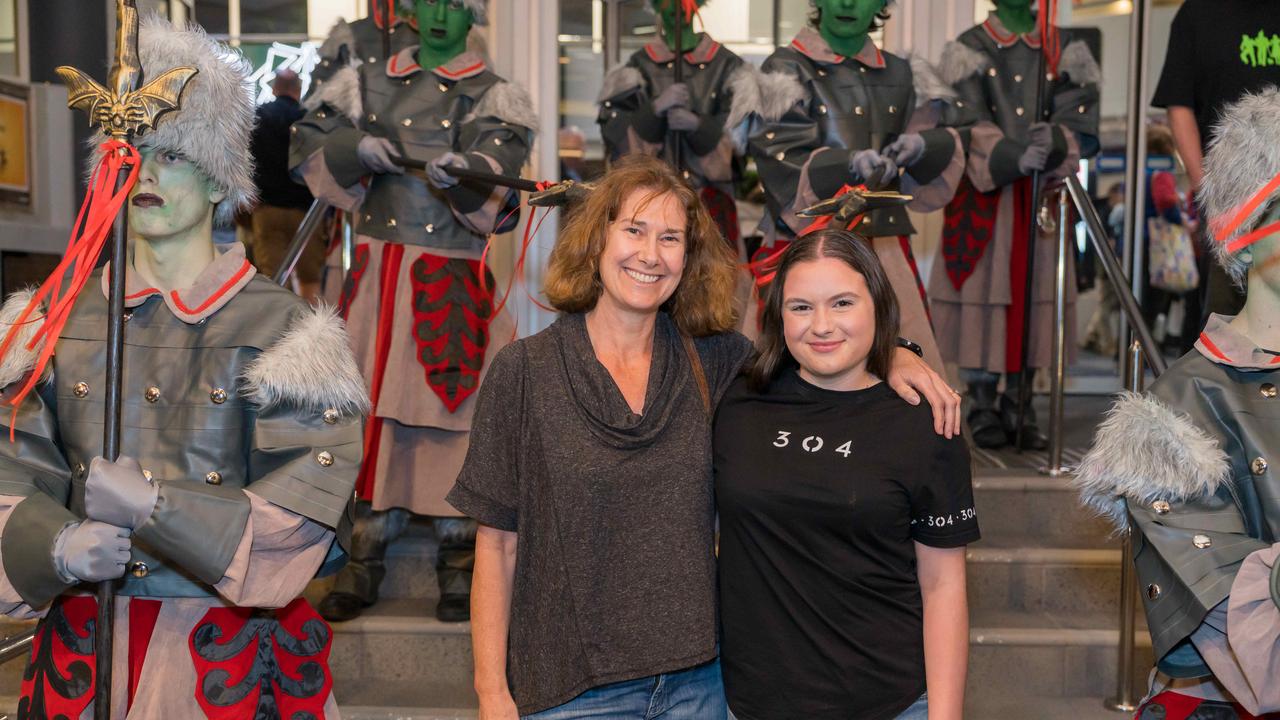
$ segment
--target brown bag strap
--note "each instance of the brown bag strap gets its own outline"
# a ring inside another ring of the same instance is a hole
[[[703,402],[704,411],[709,419],[711,416],[711,399],[704,369],[692,337],[681,332],[681,337],[687,354],[698,390]]]

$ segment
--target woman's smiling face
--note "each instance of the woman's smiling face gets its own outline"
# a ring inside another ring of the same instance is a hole
[[[786,273],[782,309],[783,333],[788,351],[800,366],[800,374],[809,383],[832,390],[851,390],[865,388],[868,378],[866,370],[876,331],[875,307],[864,276],[839,259],[823,257],[797,263]]]
[[[624,199],[616,218],[608,225],[605,244],[599,260],[599,273],[603,289],[599,302],[611,304],[614,309],[629,313],[648,314],[656,313],[675,292],[683,273],[686,257],[687,210],[678,197],[670,193],[656,194],[650,190],[640,187]]]

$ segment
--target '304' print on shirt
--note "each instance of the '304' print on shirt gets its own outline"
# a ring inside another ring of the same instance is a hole
[[[773,443],[773,447],[782,448],[794,446],[808,453],[819,453],[826,448],[830,451],[837,453],[846,458],[850,457],[852,453],[851,440],[847,440],[831,450],[826,439],[818,435],[808,435],[801,438],[793,438],[793,432],[779,430]]]

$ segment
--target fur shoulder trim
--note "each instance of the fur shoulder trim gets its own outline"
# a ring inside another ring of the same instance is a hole
[[[531,97],[526,90],[519,85],[511,82],[501,81],[489,88],[474,109],[475,117],[493,117],[508,124],[521,126],[530,130],[536,130],[539,124],[537,114],[534,109]]]
[[[1093,446],[1083,460],[1073,483],[1080,494],[1082,504],[1109,519],[1119,530],[1128,526],[1124,499],[1144,506],[1158,500],[1173,502],[1193,500],[1213,494],[1229,477],[1229,460],[1214,439],[1195,426],[1187,416],[1170,408],[1153,396],[1125,392],[1115,403],[1098,429]]]
[[[604,78],[601,89],[597,97],[597,103],[602,103],[643,87],[645,79],[639,69],[628,65],[620,65],[609,72]]]
[[[759,70],[749,63],[744,63],[731,74],[727,82],[727,87],[732,96],[732,100],[725,124],[726,128],[734,128],[751,114],[759,112],[760,108]]]
[[[936,68],[922,56],[912,53],[907,57],[911,68],[917,107],[924,105],[930,101],[938,100],[950,103],[955,101],[958,96],[956,92],[950,85],[943,81]]]
[[[985,70],[990,66],[990,59],[982,53],[958,41],[949,41],[943,48],[940,67],[942,81],[949,85],[954,85],[960,81]]]
[[[797,104],[809,100],[809,93],[797,77],[785,71],[778,71],[759,73],[757,88],[759,95],[758,104],[760,116],[767,122],[777,121]]]
[[[310,93],[303,106],[308,110],[314,110],[325,104],[342,113],[353,123],[358,125],[363,114],[363,106],[360,85],[360,78],[355,63],[341,68],[325,82]]]
[[[1076,40],[1071,42],[1063,49],[1058,67],[1060,73],[1068,75],[1071,81],[1079,85],[1100,84],[1102,77],[1101,70],[1087,44],[1082,40]]]
[[[251,362],[243,372],[241,393],[263,409],[286,403],[298,406],[302,411],[319,413],[331,407],[344,414],[366,414],[370,406],[364,382],[356,363],[344,322],[333,307],[323,305],[314,309],[306,308],[295,317],[282,337]]]
[[[332,60],[338,56],[342,47],[347,47],[349,53],[355,44],[353,31],[345,19],[339,18],[330,30],[318,53],[321,58]]]
[[[0,360],[0,388],[4,388],[21,379],[33,370],[37,362],[38,349],[28,349],[28,345],[39,329],[44,315],[42,306],[39,312],[33,314],[25,325],[17,331],[15,338],[5,355]],[[32,287],[12,293],[0,309],[0,340],[17,321],[36,293]]]

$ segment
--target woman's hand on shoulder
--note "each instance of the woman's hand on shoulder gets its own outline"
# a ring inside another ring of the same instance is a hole
[[[505,692],[479,696],[479,720],[519,720],[519,713],[510,692]]]
[[[894,352],[887,382],[896,393],[912,405],[919,405],[922,396],[929,404],[933,412],[935,432],[949,439],[960,434],[960,414],[961,396],[921,358],[905,348],[897,348]]]

